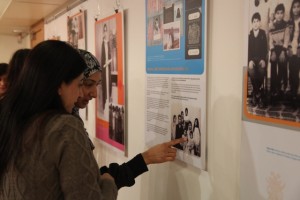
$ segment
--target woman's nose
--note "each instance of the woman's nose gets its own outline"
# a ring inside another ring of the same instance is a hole
[[[96,98],[97,96],[97,87],[96,86],[94,87],[93,88],[90,93],[90,95],[92,98]]]

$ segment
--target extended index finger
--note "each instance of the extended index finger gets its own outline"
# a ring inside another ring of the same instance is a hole
[[[172,146],[186,141],[188,139],[184,138],[179,138],[177,139],[172,140],[168,142],[167,141],[168,146]]]

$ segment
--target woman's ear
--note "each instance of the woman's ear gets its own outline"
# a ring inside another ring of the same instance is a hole
[[[58,93],[60,97],[62,93],[61,85],[58,89]]]

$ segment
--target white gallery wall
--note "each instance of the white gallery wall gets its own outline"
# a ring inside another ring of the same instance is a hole
[[[136,183],[133,187],[120,189],[118,198],[120,200],[204,200],[239,200],[240,191],[240,149],[242,124],[241,117],[242,95],[242,69],[245,59],[244,50],[245,46],[244,35],[244,7],[247,1],[229,0],[208,0],[207,5],[207,68],[208,72],[207,121],[207,171],[203,171],[178,161],[162,164],[149,166],[149,171],[136,179]],[[145,16],[145,0],[120,0],[125,12],[125,61],[127,88],[126,94],[128,118],[127,122],[128,136],[128,158],[120,152],[100,142],[96,139],[93,140],[96,146],[95,155],[99,165],[107,165],[112,162],[125,162],[148,148],[145,144],[145,118],[144,114],[145,104],[145,61],[146,57],[145,38],[146,23]],[[80,9],[87,10],[87,48],[90,52],[95,53],[94,17],[98,12],[98,4],[100,9],[100,17],[105,17],[112,14],[115,1],[107,0],[88,0],[81,5],[71,10],[64,15],[45,25],[45,39],[59,36],[61,40],[67,40],[67,17],[76,14]],[[95,138],[95,101],[91,101],[88,109],[89,117],[86,126],[91,138]]]

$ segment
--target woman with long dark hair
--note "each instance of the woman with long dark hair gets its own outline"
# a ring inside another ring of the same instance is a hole
[[[194,148],[195,155],[200,157],[201,155],[201,133],[200,129],[199,122],[198,118],[195,118],[194,123],[193,129],[194,141],[195,145],[194,147],[195,149]]]
[[[30,49],[26,48],[23,49],[20,49],[16,51],[15,52],[11,58],[9,62],[9,70],[7,79],[8,83],[8,88],[12,86],[18,78],[20,73],[22,69],[26,58],[30,51]]]
[[[74,104],[82,94],[81,88],[83,77],[83,72],[86,67],[86,63],[77,50],[65,42],[52,40],[48,40],[40,43],[32,49],[28,56],[18,79],[11,87],[3,99],[0,114],[0,199],[47,199],[51,200],[78,199],[116,199],[117,189],[112,177],[107,174],[100,176],[98,166],[91,150],[89,141],[81,121],[71,114]]]

